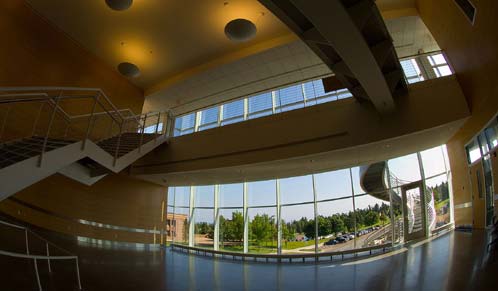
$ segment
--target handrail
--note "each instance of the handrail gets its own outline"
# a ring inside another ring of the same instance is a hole
[[[35,273],[39,290],[42,290],[38,269],[37,260],[47,260],[48,271],[52,273],[51,260],[75,260],[76,271],[78,288],[82,290],[80,275],[79,269],[78,256],[74,255],[60,247],[43,238],[29,229],[27,227],[7,222],[0,220],[0,224],[25,231],[26,254],[1,250],[0,251],[0,255],[34,260],[34,265]],[[45,242],[46,246],[46,255],[38,255],[30,254],[29,249],[28,232]],[[70,255],[63,256],[57,255],[56,256],[50,255],[49,244],[66,253]]]
[[[288,259],[290,263],[294,259],[302,259],[304,263],[306,258],[313,258],[317,261],[322,257],[329,257],[340,256],[344,259],[344,255],[367,252],[373,253],[371,251],[383,249],[384,253],[386,249],[393,248],[391,243],[375,246],[357,249],[353,249],[349,250],[332,252],[315,253],[293,254],[268,254],[246,253],[228,251],[214,250],[196,247],[192,247],[184,245],[172,243],[170,246],[174,250],[175,248],[182,249],[189,251],[193,251],[197,253],[203,252],[205,256],[207,254],[226,256],[232,256],[235,261],[235,257],[248,258],[252,258],[253,260],[262,259],[277,259],[279,262],[283,259]]]
[[[149,120],[151,126],[155,125],[155,135],[159,134],[163,135],[169,132],[163,129],[159,130],[159,125],[161,122],[162,112],[152,112],[145,114],[135,114],[129,109],[117,109],[104,92],[98,88],[64,87],[0,87],[0,105],[7,104],[15,103],[28,102],[43,102],[33,124],[32,135],[35,135],[38,125],[38,120],[43,109],[45,102],[52,108],[49,116],[48,127],[43,134],[45,138],[42,147],[38,165],[42,166],[43,158],[49,136],[60,135],[64,132],[64,139],[70,133],[76,133],[76,136],[83,139],[82,150],[85,148],[85,141],[90,138],[98,142],[113,137],[118,136],[118,142],[113,155],[115,165],[121,145],[119,141],[122,134],[129,132],[140,133],[142,139]],[[65,111],[60,105],[61,101],[68,99],[93,99],[93,106],[90,114],[76,115],[72,116]],[[111,122],[108,133],[94,131],[94,124],[102,120],[94,117],[104,115],[108,117]],[[89,119],[86,128],[79,123],[75,128],[73,125],[75,121],[86,117]],[[55,123],[55,118],[61,115],[65,123],[65,130],[59,128],[59,123]],[[6,112],[0,132],[1,135],[8,119],[9,111]],[[51,131],[54,126],[58,126],[57,130]]]

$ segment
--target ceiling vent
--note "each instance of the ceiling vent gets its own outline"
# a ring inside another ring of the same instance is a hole
[[[244,42],[249,40],[253,38],[256,34],[257,30],[255,24],[250,21],[246,19],[234,19],[228,23],[225,27],[225,33],[227,37],[231,40],[235,42]]]
[[[116,11],[122,11],[126,10],[130,8],[133,2],[133,0],[105,0],[105,1],[109,8],[110,8]]]

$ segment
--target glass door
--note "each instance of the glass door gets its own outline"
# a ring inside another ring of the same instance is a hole
[[[405,241],[408,241],[425,237],[426,214],[424,206],[425,204],[425,198],[423,190],[422,181],[411,183],[403,186],[402,189],[403,206],[404,214],[404,226]]]

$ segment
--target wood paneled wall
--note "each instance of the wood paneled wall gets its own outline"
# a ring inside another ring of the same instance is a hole
[[[477,7],[477,17],[473,26],[453,0],[417,0],[417,5],[421,16],[426,25],[433,35],[441,48],[445,51],[454,70],[464,93],[471,108],[472,116],[461,129],[447,144],[453,178],[454,201],[455,205],[471,202],[471,190],[469,172],[464,146],[470,139],[482,129],[498,110],[498,35],[495,30],[498,25],[498,1],[492,0],[471,1]],[[472,208],[465,208],[455,209],[455,224],[472,224]]]
[[[92,186],[87,186],[58,174],[35,184],[16,194],[13,199],[6,199],[0,203],[0,211],[19,219],[40,227],[69,234],[101,239],[137,242],[153,242],[153,235],[144,233],[111,229],[102,227],[87,225],[78,222],[78,219],[115,226],[153,230],[165,230],[166,223],[163,214],[163,205],[167,200],[167,188],[119,174],[111,174]]]
[[[166,188],[149,183],[137,180],[125,175],[111,174],[93,186],[89,187],[59,175],[52,176],[18,193],[14,197],[17,201],[8,199],[0,203],[0,210],[9,215],[41,227],[69,234],[104,239],[137,242],[153,242],[154,235],[116,230],[81,224],[76,221],[82,219],[99,223],[132,228],[159,229],[164,225],[161,219],[162,203],[166,198]],[[24,0],[0,1],[0,33],[2,37],[0,48],[0,87],[25,86],[57,86],[101,88],[116,106],[119,110],[127,108],[136,113],[141,113],[144,99],[142,90],[123,77],[113,68],[89,52],[59,29],[36,13]],[[39,106],[34,104],[14,107],[8,117],[8,123],[16,126],[6,128],[4,137],[21,137],[31,134],[33,121]],[[92,103],[88,101],[65,101],[61,104],[68,113],[73,115],[89,113]],[[5,111],[5,107],[0,107],[0,117]],[[99,123],[96,127],[104,126]],[[84,121],[82,127],[86,129]]]

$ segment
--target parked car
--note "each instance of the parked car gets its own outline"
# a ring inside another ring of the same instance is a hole
[[[346,240],[344,241],[349,241],[350,240],[348,235],[343,235],[342,237]]]
[[[355,237],[355,235],[353,234],[349,234],[348,237],[350,240],[354,239]]]
[[[325,241],[325,245],[335,245],[339,242],[338,241],[334,239],[332,239],[328,240],[326,243]]]
[[[335,239],[338,243],[342,243],[346,242],[345,238],[342,236],[337,236],[339,237],[335,237],[337,238]]]

